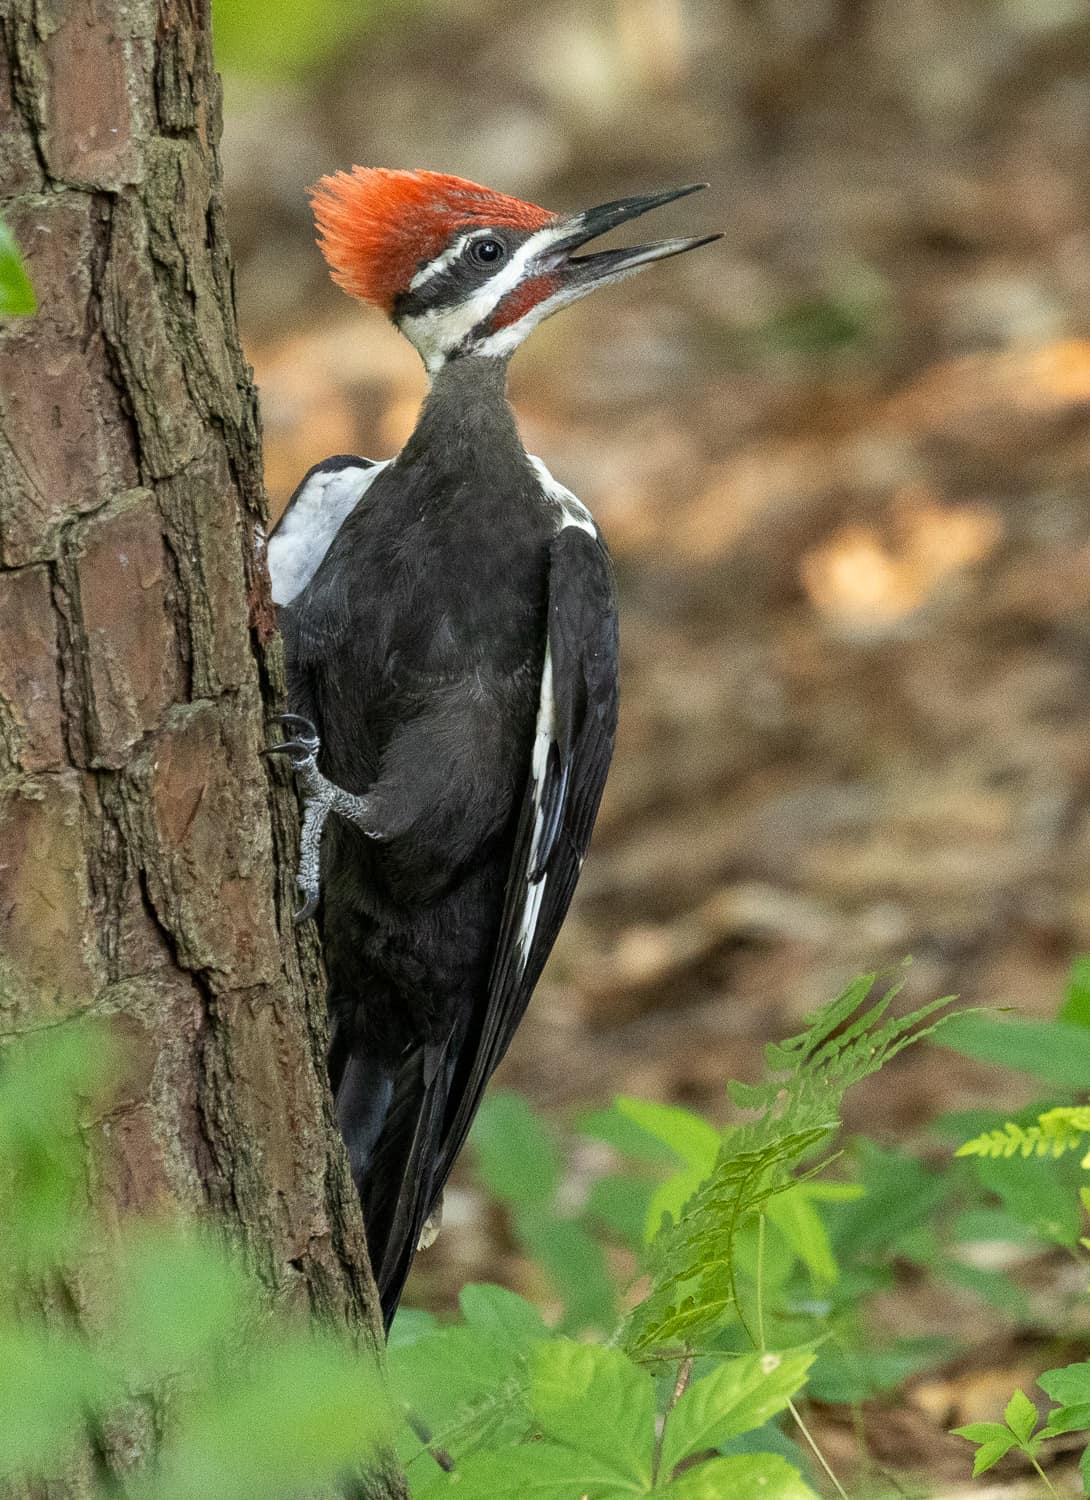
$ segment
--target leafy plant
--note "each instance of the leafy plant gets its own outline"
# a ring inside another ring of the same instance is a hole
[[[1036,1124],[1028,1127],[1011,1120],[961,1144],[956,1155],[1006,1159],[1016,1155],[1026,1158],[1033,1156],[1057,1158],[1081,1145],[1085,1136],[1090,1132],[1090,1106],[1058,1106],[1038,1115]],[[1090,1152],[1080,1164],[1084,1167],[1090,1166]]]
[[[1071,1250],[1090,1250],[1090,1238],[1079,1236],[1079,1208],[1090,1214],[1090,1187],[1079,1186],[1077,1201],[1056,1175],[1058,1161],[1079,1146],[1090,1131],[1090,1106],[1057,1105],[1036,1113],[1035,1124],[1007,1119],[962,1142],[955,1154],[979,1159],[985,1183],[990,1181],[1014,1217],[1031,1224],[1037,1233]],[[955,1044],[975,1055],[1006,1062],[1058,1083],[1071,1082],[1070,1060],[1085,1058],[1090,1037],[1090,955],[1075,959],[1059,1018],[1053,1022],[993,1023],[993,1029],[971,1026],[967,1034],[954,1029]],[[1050,1439],[1090,1429],[1090,1363],[1082,1362],[1042,1373],[1037,1383],[1059,1405],[1039,1427],[1037,1410],[1020,1389],[1007,1405],[1003,1423],[973,1423],[953,1431],[978,1445],[973,1468],[974,1476],[987,1471],[1011,1450],[1023,1452],[1052,1494],[1056,1492],[1040,1465],[1039,1454]],[[1090,1443],[1083,1450],[1079,1466],[1085,1492],[1090,1494]],[[1034,1164],[1032,1181],[1024,1174],[995,1178],[996,1169]],[[1031,1043],[1027,1049],[1010,1045],[1020,1034]],[[1083,1169],[1090,1168],[1090,1151],[1079,1162]],[[1042,1176],[1041,1159],[1049,1163],[1050,1176]],[[1084,1073],[1079,1080],[1084,1087],[1089,1075]]]
[[[0,1489],[9,1480],[58,1478],[88,1433],[145,1428],[151,1411],[162,1438],[155,1454],[126,1471],[126,1494],[137,1500],[271,1500],[298,1494],[364,1465],[390,1433],[394,1417],[371,1360],[331,1334],[317,1333],[270,1308],[268,1295],[224,1237],[191,1228],[126,1224],[109,1233],[86,1205],[83,1122],[89,1100],[104,1100],[111,1052],[102,1032],[60,1026],[8,1045],[0,1063],[0,1356]],[[113,1492],[103,1480],[102,1499]]]
[[[32,315],[38,308],[33,288],[25,270],[17,245],[9,227],[0,219],[0,317]]]

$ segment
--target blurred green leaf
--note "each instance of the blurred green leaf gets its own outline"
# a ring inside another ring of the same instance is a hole
[[[759,1427],[779,1412],[802,1387],[815,1356],[812,1348],[781,1354],[755,1354],[728,1361],[717,1370],[693,1383],[682,1395],[667,1419],[661,1457],[662,1471],[668,1475],[683,1459],[711,1448],[753,1428]]]
[[[577,1124],[580,1133],[602,1142],[626,1157],[656,1165],[676,1162],[676,1153],[658,1137],[651,1135],[614,1105],[607,1108],[589,1112],[581,1116]]]
[[[1043,1372],[1037,1382],[1053,1401],[1066,1406],[1090,1402],[1090,1361],[1081,1361],[1072,1364]]]
[[[648,1203],[643,1231],[644,1242],[651,1242],[663,1225],[664,1216],[676,1221],[680,1216],[685,1205],[698,1191],[707,1178],[708,1170],[700,1167],[690,1167],[682,1171],[672,1174],[655,1189]]]
[[[395,15],[410,11],[420,0],[310,0],[303,6],[285,0],[213,0],[213,21],[216,61],[220,67],[232,73],[288,80],[354,46],[360,46],[368,31]]]
[[[0,1325],[0,1477],[11,1477],[23,1471],[35,1474],[61,1472],[66,1456],[82,1436],[84,1411],[92,1401],[107,1402],[121,1394],[88,1346],[75,1336]]]
[[[81,1131],[82,1113],[92,1100],[107,1096],[114,1055],[105,1034],[88,1025],[71,1024],[16,1039],[0,1055],[0,1277],[5,1268],[31,1269],[65,1258],[85,1236],[87,1221],[84,1193],[85,1149]]]
[[[599,1179],[593,1183],[589,1192],[585,1212],[585,1217],[599,1220],[623,1242],[632,1248],[638,1248],[643,1242],[650,1201],[656,1190],[654,1183],[640,1178],[618,1173]]]
[[[625,1473],[585,1452],[545,1442],[537,1442],[494,1452],[473,1454],[459,1463],[457,1476],[444,1489],[433,1490],[429,1487],[428,1494],[449,1492],[457,1500],[574,1500],[619,1500],[633,1496],[634,1486]]]
[[[1009,1213],[1018,1218],[1041,1239],[1072,1248],[1077,1245],[1080,1231],[1080,1209],[1075,1191],[1065,1181],[1060,1162],[1051,1162],[1045,1167],[1031,1159],[974,1159],[975,1172],[981,1185],[998,1196]]]
[[[842,1259],[860,1259],[872,1254],[894,1254],[900,1236],[912,1232],[931,1215],[950,1190],[948,1183],[939,1173],[933,1173],[904,1151],[888,1151],[861,1137],[852,1144],[865,1196],[857,1200],[836,1204],[829,1219],[834,1244]]]
[[[1034,1075],[1052,1087],[1083,1089],[1090,1075],[1090,1028],[1063,1020],[1002,1019],[986,1013],[972,1012],[953,1016],[943,1027],[937,1039],[939,1045],[979,1060]]]
[[[759,1496],[764,1500],[820,1500],[815,1492],[781,1456],[770,1454],[755,1454],[714,1459],[691,1469],[656,1492],[677,1500],[728,1500]]]
[[[114,1278],[118,1290],[116,1319],[110,1342],[117,1361],[140,1383],[177,1372],[218,1343],[236,1336],[243,1318],[255,1311],[256,1287],[222,1245],[194,1231],[137,1230],[121,1247]]]
[[[497,1391],[517,1369],[519,1350],[475,1326],[447,1326],[410,1344],[389,1347],[388,1368],[391,1387],[398,1398],[422,1416],[432,1428],[438,1428],[463,1409]]]
[[[1073,961],[1062,1005],[1058,1016],[1058,1020],[1090,1029],[1090,954],[1076,955]]]
[[[840,1405],[855,1405],[894,1388],[914,1374],[934,1363],[950,1352],[950,1341],[941,1338],[925,1337],[916,1339],[900,1339],[885,1347],[874,1347],[870,1339],[854,1344],[844,1339],[822,1345],[810,1374],[809,1393],[817,1400]]]
[[[808,1270],[816,1286],[824,1288],[832,1285],[838,1277],[838,1267],[824,1222],[814,1206],[814,1197],[810,1183],[801,1182],[769,1200],[765,1210],[769,1219],[783,1235],[794,1253]]]
[[[266,1348],[256,1348],[241,1371],[233,1369],[203,1388],[199,1396],[179,1403],[178,1426],[165,1446],[157,1468],[135,1492],[145,1500],[277,1500],[295,1496],[306,1487],[335,1481],[345,1471],[368,1460],[376,1445],[389,1439],[394,1427],[393,1414],[374,1366],[332,1338],[280,1338]]]
[[[471,1131],[470,1140],[476,1151],[478,1170],[489,1191],[506,1203],[521,1206],[538,1206],[551,1200],[559,1183],[561,1171],[559,1156],[550,1128],[520,1094],[498,1091],[485,1096]]]
[[[650,1484],[654,1430],[654,1392],[651,1377],[616,1349],[558,1339],[538,1346],[531,1361],[530,1406],[545,1435],[582,1453],[586,1453],[614,1469],[620,1477]]]
[[[547,1330],[538,1309],[526,1300],[499,1286],[490,1284],[466,1284],[458,1296],[463,1316],[470,1327],[487,1336],[517,1348],[524,1348],[534,1341],[547,1336]]]
[[[721,1143],[721,1133],[699,1116],[688,1110],[675,1106],[618,1095],[614,1105],[618,1112],[638,1126],[642,1131],[663,1143],[687,1166],[707,1175],[713,1169]]]
[[[602,1248],[591,1236],[583,1225],[573,1220],[557,1218],[551,1211],[524,1210],[515,1217],[519,1239],[548,1276],[565,1307],[562,1327],[565,1332],[579,1332],[591,1328],[605,1331],[612,1328],[616,1318],[617,1292]]]
[[[37,309],[36,297],[14,238],[8,226],[0,219],[0,317],[33,315]]]

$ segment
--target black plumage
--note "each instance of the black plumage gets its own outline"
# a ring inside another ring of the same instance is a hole
[[[504,1055],[565,915],[590,838],[610,759],[617,714],[617,626],[611,568],[604,545],[584,512],[568,509],[526,456],[504,396],[505,360],[473,358],[452,361],[438,374],[413,437],[342,523],[308,585],[281,611],[292,710],[312,720],[322,741],[318,769],[338,787],[368,796],[369,831],[332,817],[325,832],[319,919],[329,980],[330,1080],[364,1212],[372,1261],[388,1323],[395,1309],[421,1232],[461,1147],[489,1076]]]
[[[581,254],[588,241],[695,188],[622,199],[567,217],[443,174],[359,168],[322,179],[314,193],[321,246],[335,279],[351,293],[383,307],[423,359],[433,383],[414,433],[396,460],[382,464],[342,455],[312,468],[268,542],[268,562],[287,649],[290,707],[304,720],[299,737],[286,745],[307,795],[298,880],[320,923],[329,984],[330,1080],[364,1214],[373,1265],[388,1327],[416,1250],[490,1077],[510,1042],[564,918],[586,853],[612,753],[617,711],[617,629],[612,570],[590,513],[522,448],[505,395],[506,361],[542,318],[638,268],[708,243],[715,235]]]

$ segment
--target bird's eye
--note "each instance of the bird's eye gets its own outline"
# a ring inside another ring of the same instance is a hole
[[[470,242],[468,249],[468,255],[471,261],[479,265],[490,266],[498,264],[503,258],[506,252],[504,246],[499,240],[491,238],[482,238]]]

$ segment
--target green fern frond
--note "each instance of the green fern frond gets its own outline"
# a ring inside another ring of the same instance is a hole
[[[713,1172],[683,1206],[676,1220],[667,1215],[647,1252],[653,1290],[630,1314],[624,1332],[624,1344],[635,1357],[649,1358],[666,1345],[688,1345],[720,1323],[737,1301],[733,1267],[736,1233],[775,1195],[791,1185],[797,1163],[837,1129],[845,1090],[880,1068],[906,1046],[932,1033],[945,1017],[930,1019],[951,1000],[943,997],[902,1018],[883,1019],[901,985],[893,985],[878,1002],[861,1011],[878,977],[871,973],[854,980],[843,993],[812,1017],[803,1033],[766,1049],[767,1079],[759,1085],[730,1084],[730,1096],[737,1107],[760,1112],[758,1120],[726,1131]]]
[[[1009,1158],[1015,1155],[1058,1158],[1080,1145],[1090,1130],[1090,1106],[1055,1107],[1039,1115],[1036,1125],[1022,1126],[1010,1121],[962,1144],[955,1153],[959,1156],[978,1156],[986,1158]],[[1090,1153],[1083,1159],[1082,1166],[1090,1168]]]

